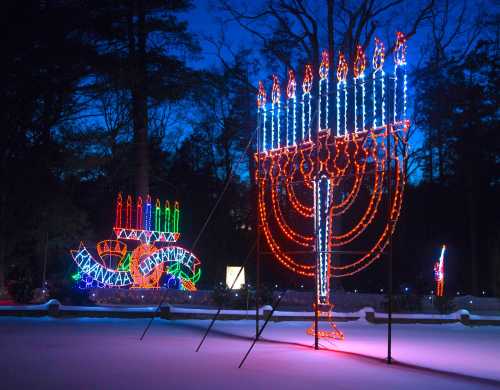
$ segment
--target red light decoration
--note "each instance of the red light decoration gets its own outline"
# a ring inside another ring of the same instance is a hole
[[[385,48],[384,44],[380,39],[376,37],[375,40],[375,48],[372,62],[373,68],[375,72],[381,69],[382,69],[385,59]]]
[[[311,92],[313,80],[313,76],[312,65],[308,64],[306,64],[304,72],[304,77],[302,86],[303,88],[303,92],[304,94],[308,94]]]
[[[159,288],[159,281],[163,273],[164,264],[163,263],[153,268],[152,272],[145,275],[139,267],[140,263],[145,259],[149,258],[159,250],[153,244],[142,244],[133,251],[130,262],[130,272],[134,282],[134,287],[145,288]]]
[[[265,106],[266,102],[266,92],[263,84],[262,81],[259,81],[258,91],[257,104],[259,108]]]
[[[116,207],[116,217],[115,226],[122,226],[122,214],[123,202],[121,193],[118,194],[118,195]]]
[[[136,210],[136,229],[138,230],[142,230],[143,226],[143,215],[142,198],[143,197],[139,196],[137,201]]]
[[[127,253],[127,246],[123,242],[116,240],[105,240],[98,242],[96,247],[99,258],[104,266],[108,268],[113,268],[122,261],[125,257]]]
[[[126,226],[124,226],[128,229],[131,229],[132,227],[132,198],[130,195],[127,198],[126,211]],[[121,227],[121,223],[120,225],[117,225],[117,227]],[[120,219],[121,217],[121,211],[120,213]]]
[[[363,76],[366,66],[366,56],[361,45],[357,45],[356,54],[354,65],[354,76],[356,79]]]
[[[342,85],[342,99],[337,98],[336,116],[343,115],[342,120],[337,120],[337,129],[324,128],[320,124],[312,133],[309,110],[313,79],[312,66],[306,65],[302,87],[302,118],[297,123],[289,121],[287,127],[289,134],[294,134],[293,142],[268,148],[268,140],[274,139],[275,128],[279,128],[279,121],[270,127],[265,125],[266,104],[259,106],[259,130],[263,135],[255,158],[258,163],[255,178],[258,185],[258,216],[263,235],[275,259],[286,268],[302,276],[316,278],[316,295],[313,307],[316,312],[330,320],[330,329],[318,331],[318,337],[343,339],[344,335],[331,321],[330,279],[352,276],[368,267],[380,257],[389,243],[401,211],[404,189],[406,182],[407,134],[410,124],[406,116],[406,67],[398,67],[394,70],[404,77],[387,76],[394,87],[385,81],[386,76],[382,69],[385,55],[383,42],[375,39],[372,77],[365,78],[366,57],[361,45],[357,46],[353,70],[354,78],[353,91],[347,88],[348,65],[343,53],[339,54],[337,73],[338,86]],[[319,84],[327,80],[329,65],[327,52],[323,52],[319,73]],[[405,61],[406,39],[398,33],[397,40],[399,61]],[[290,70],[286,97],[295,97],[295,78]],[[394,115],[387,122],[385,112],[385,98],[393,102]],[[328,100],[317,95],[318,105],[323,113],[328,113]],[[373,89],[372,102],[365,102],[365,89]],[[354,104],[355,119],[347,115],[349,102]],[[277,79],[273,78],[273,102],[275,102]],[[341,225],[335,224],[340,215],[345,216]],[[313,336],[316,330],[311,326],[306,332]],[[360,250],[360,242],[367,243],[371,240],[364,250]],[[309,253],[309,260],[295,254]],[[296,139],[296,127],[303,130]],[[334,263],[334,253],[340,253]]]
[[[403,33],[401,32],[397,32],[396,35],[396,43],[394,49],[394,58],[395,64],[399,66],[402,65],[406,64],[407,39]]]
[[[328,77],[329,69],[329,55],[328,51],[324,50],[323,49],[322,56],[322,60],[320,65],[319,70],[320,79],[324,80]]]
[[[290,69],[288,72],[288,76],[287,93],[287,98],[289,99],[293,99],[296,95],[296,83],[295,76],[293,70]]]
[[[279,80],[277,76],[275,75],[273,75],[273,80],[272,91],[271,98],[272,96],[272,101],[274,104],[278,104],[280,101],[281,93],[280,89]]]
[[[345,82],[347,78],[348,69],[348,65],[344,55],[342,52],[339,52],[339,61],[337,69],[337,78],[338,82]]]

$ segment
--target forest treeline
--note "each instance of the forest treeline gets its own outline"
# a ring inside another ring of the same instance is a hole
[[[191,33],[189,14],[195,5],[185,0],[160,0],[6,1],[1,18],[4,40],[1,69],[0,264],[0,289],[10,278],[28,278],[37,286],[45,279],[69,279],[74,267],[68,252],[82,240],[94,242],[111,237],[114,218],[114,203],[118,192],[180,201],[181,209],[181,241],[189,249],[230,177],[231,183],[195,250],[202,261],[203,275],[199,285],[209,288],[224,279],[226,265],[241,264],[255,241],[256,215],[252,149],[247,147],[255,129],[255,81],[268,65],[279,69],[300,68],[307,60],[317,64],[323,46],[333,54],[343,49],[349,62],[358,43],[367,49],[380,26],[400,28],[394,17],[407,2],[361,1],[350,4],[329,0],[320,2],[262,1],[255,13],[224,1],[216,2],[215,11],[256,39],[252,45],[231,47],[223,33],[208,39]],[[447,288],[449,292],[500,295],[500,145],[498,97],[499,81],[499,16],[489,9],[472,17],[465,1],[421,1],[404,16],[407,34],[426,52],[414,60],[411,76],[412,148],[408,167],[410,179],[394,240],[395,280],[397,286],[411,286],[415,291],[428,292],[433,287],[432,264],[437,260],[441,244],[447,244]],[[345,288],[377,292],[386,285],[386,265],[383,259],[370,270],[342,283]],[[290,283],[291,276],[266,259],[264,281]],[[193,66],[204,62],[202,46],[209,45],[218,55],[215,65]],[[248,268],[252,279],[253,264]]]

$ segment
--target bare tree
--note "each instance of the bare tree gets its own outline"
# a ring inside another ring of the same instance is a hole
[[[431,19],[435,12],[435,0],[422,0],[415,7],[414,3],[407,0],[363,0],[357,1],[335,0],[312,1],[290,0],[267,0],[255,7],[237,5],[228,0],[223,0],[218,3],[226,17],[225,23],[234,22],[254,37],[259,44],[260,49],[270,65],[282,71],[275,72],[285,78],[287,69],[292,69],[303,63],[312,63],[314,69],[318,69],[321,48],[328,47],[330,64],[333,64],[337,51],[342,51],[351,64],[354,60],[357,45],[361,45],[366,51],[376,34],[384,34],[392,43],[394,31],[402,30],[408,38],[416,34],[418,29]],[[409,167],[417,168],[413,160],[417,152],[412,149]],[[393,52],[393,47],[388,47],[387,56]],[[403,19],[405,28],[398,23]],[[336,89],[332,88],[330,93],[334,94]],[[416,132],[412,128],[410,137]],[[332,78],[333,71],[328,77]]]
[[[293,0],[267,0],[261,6],[254,8],[235,6],[233,2],[222,0],[220,4],[221,9],[229,16],[229,20],[236,22],[244,29],[249,32],[260,42],[263,53],[290,68],[296,59],[310,61],[317,67],[321,47],[328,47],[332,59],[336,49],[342,50],[348,59],[353,60],[356,47],[360,43],[366,50],[377,31],[384,32],[386,28],[394,29],[398,27],[392,17],[407,10],[410,2],[406,0],[395,0],[391,1],[377,0],[345,1],[325,0],[321,2]],[[435,0],[424,0],[415,8],[412,1],[411,18],[403,32],[409,37],[413,36],[424,21],[429,20],[435,5]]]

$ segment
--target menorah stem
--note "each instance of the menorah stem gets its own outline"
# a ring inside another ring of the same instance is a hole
[[[317,239],[316,250],[316,270],[317,278],[316,301],[316,305],[330,305],[330,273],[331,255],[330,250],[331,224],[330,204],[331,196],[331,178],[326,175],[322,175],[314,181],[315,223],[315,231]]]

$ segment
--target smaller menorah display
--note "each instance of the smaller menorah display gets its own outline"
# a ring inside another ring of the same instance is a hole
[[[151,201],[151,197],[148,195],[144,204],[141,197],[138,197],[135,209],[133,211],[132,197],[128,195],[124,209],[122,196],[119,193],[116,206],[116,220],[114,229],[117,239],[138,240],[145,243],[156,242],[176,242],[180,236],[179,231],[179,220],[180,214],[179,207],[179,203],[175,201],[173,209],[170,206],[170,202],[166,200],[163,209],[160,200],[156,199],[153,213],[153,205]],[[135,214],[135,225],[133,225],[132,220]]]
[[[153,205],[149,194],[144,202],[139,195],[134,208],[132,197],[128,195],[125,205],[120,192],[116,204],[116,221],[113,230],[116,236],[117,240],[103,240],[96,245],[97,255],[97,261],[82,242],[78,250],[71,251],[72,256],[78,267],[78,271],[73,277],[81,288],[104,287],[157,288],[161,286],[177,288],[192,291],[196,289],[196,285],[201,275],[200,262],[193,253],[175,244],[180,237],[179,228],[180,211],[178,202],[173,203],[173,208],[167,200],[162,207],[158,198]],[[135,248],[129,251],[126,243],[119,240],[124,240],[136,242]]]
[[[316,281],[316,296],[313,307],[318,316],[332,318],[331,278],[351,276],[366,268],[380,257],[389,242],[401,209],[405,176],[408,121],[407,112],[406,40],[404,34],[398,32],[394,49],[394,66],[392,75],[384,71],[385,54],[384,44],[376,37],[372,61],[373,70],[370,77],[366,73],[366,58],[362,47],[358,45],[353,63],[353,79],[348,79],[349,66],[344,55],[340,52],[336,74],[335,106],[331,110],[328,73],[330,68],[328,52],[324,51],[318,71],[319,81],[314,89],[314,71],[311,65],[306,65],[303,73],[302,94],[298,94],[294,72],[289,69],[284,105],[281,98],[281,89],[278,77],[273,76],[270,105],[263,82],[259,82],[257,103],[258,107],[257,167],[255,177],[258,187],[259,224],[273,256],[283,265],[302,276],[314,277]],[[308,329],[308,333],[316,336],[343,339],[343,335],[330,319],[331,328],[321,331],[315,326]],[[384,204],[388,212],[382,217],[377,215]],[[329,118],[333,118],[334,127],[330,127]]]

